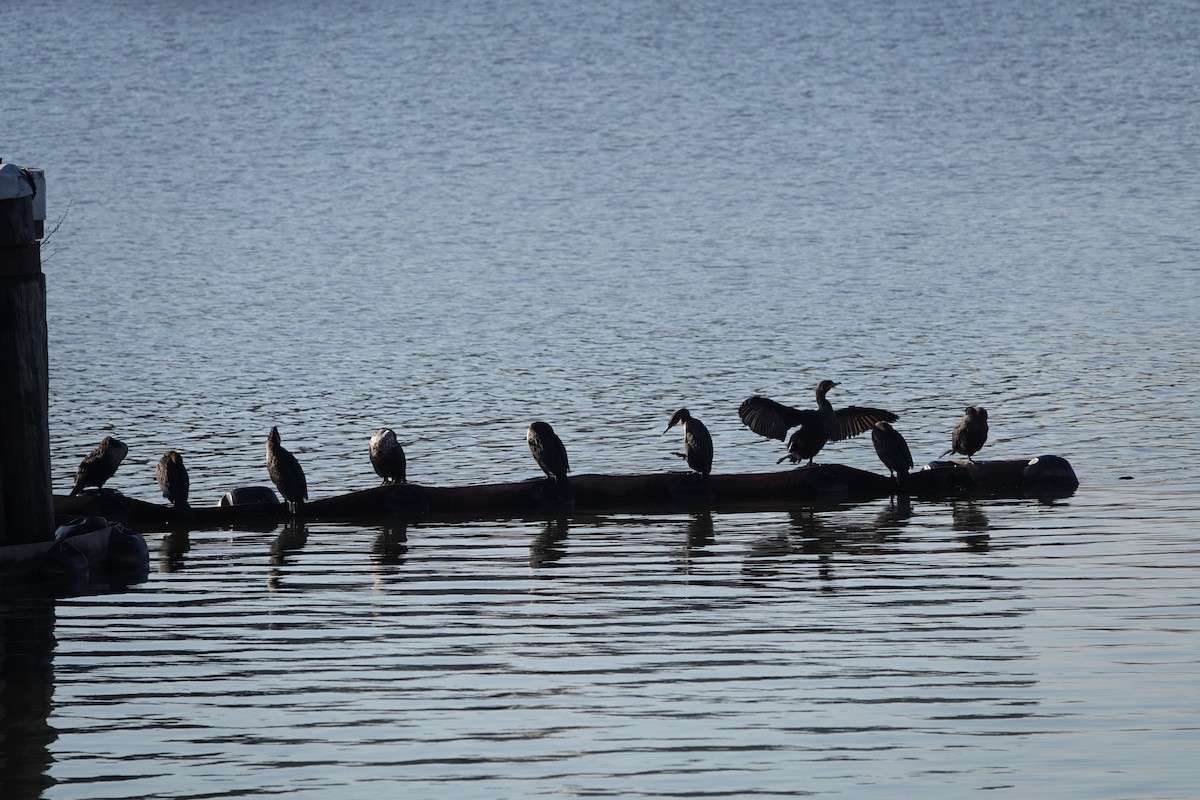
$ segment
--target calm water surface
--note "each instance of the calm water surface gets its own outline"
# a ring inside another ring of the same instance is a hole
[[[52,235],[44,248],[50,318],[52,471],[63,493],[80,458],[108,432],[131,446],[112,488],[154,501],[153,465],[167,447],[185,454],[197,504],[265,479],[262,446],[272,424],[303,463],[316,498],[374,485],[365,443],[384,424],[401,434],[413,479],[431,486],[535,477],[522,432],[533,418],[555,424],[578,472],[624,473],[679,469],[677,434],[660,435],[672,410],[685,405],[713,431],[717,472],[768,471],[783,450],[740,426],[736,404],[755,391],[802,406],[823,377],[841,381],[833,401],[892,408],[920,463],[939,455],[964,405],[985,404],[993,430],[981,457],[1066,456],[1083,483],[1072,498],[878,503],[771,513],[626,515],[223,531],[145,531],[154,558],[145,583],[56,601],[4,599],[1,796],[38,798],[372,797],[733,796],[1188,798],[1199,784],[1200,439],[1189,416],[1199,403],[1198,11],[1191,3],[810,3],[612,2],[584,8],[551,3],[101,2],[11,0],[0,8],[0,45],[8,63],[0,157],[47,170]],[[821,458],[878,471],[869,443],[831,444]]]

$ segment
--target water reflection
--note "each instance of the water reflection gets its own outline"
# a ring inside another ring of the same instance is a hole
[[[188,529],[177,529],[169,532],[160,540],[159,551],[159,572],[170,573],[181,571],[186,565],[186,555],[191,548],[190,535]]]
[[[55,616],[54,601],[49,599],[27,599],[0,606],[0,796],[8,800],[35,800],[55,781],[47,774],[53,760],[47,748],[56,738],[56,731],[47,723],[52,710],[53,682],[52,657],[56,642],[54,634]]]
[[[694,566],[694,559],[706,557],[711,555],[710,547],[715,543],[715,538],[713,518],[711,512],[705,511],[690,516],[685,527],[684,545],[677,569],[681,574],[691,574]]]
[[[301,550],[307,542],[308,534],[307,528],[303,522],[291,521],[285,525],[282,531],[272,543],[270,549],[269,563],[271,567],[268,574],[268,585],[273,591],[282,588],[284,571],[282,568],[288,566],[290,555]]]
[[[538,534],[530,544],[529,564],[531,568],[537,569],[542,567],[555,566],[560,559],[565,555],[566,551],[564,544],[567,539],[569,530],[569,520],[565,516],[546,520],[543,531]]]
[[[894,532],[907,525],[913,516],[913,512],[910,495],[900,494],[891,497],[887,506],[878,512],[875,518],[874,523],[877,534],[881,536]]]
[[[372,544],[371,558],[378,565],[397,566],[403,564],[408,551],[407,536],[408,524],[407,520],[399,519],[384,524],[379,535]]]
[[[686,539],[689,553],[698,552],[695,554],[704,554],[706,548],[715,543],[713,519],[711,512],[705,511],[693,515],[687,524]]]
[[[951,510],[952,521],[951,525],[953,530],[959,533],[958,539],[965,544],[968,549],[975,552],[983,552],[989,550],[990,536],[988,532],[990,525],[988,517],[983,508],[976,500],[957,500],[952,503]]]

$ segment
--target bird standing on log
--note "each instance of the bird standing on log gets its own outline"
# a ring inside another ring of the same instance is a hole
[[[561,486],[565,491],[570,489],[567,474],[570,470],[565,446],[549,424],[541,421],[535,421],[528,426],[526,439],[530,450],[535,460],[548,478],[554,482],[556,490]]]
[[[382,486],[391,483],[406,483],[406,456],[393,430],[385,428],[377,431],[370,440],[369,450],[371,463],[375,471],[383,480]]]
[[[904,437],[887,422],[881,420],[874,425],[871,432],[873,446],[880,460],[889,471],[890,475],[898,480],[907,474],[913,467],[913,461],[910,449]]]
[[[667,433],[676,423],[681,424],[684,432],[685,452],[678,455],[684,459],[691,469],[700,474],[706,476],[710,474],[713,460],[713,443],[706,426],[696,418],[692,417],[687,408],[681,408],[673,414],[663,434]]]
[[[831,380],[823,380],[816,388],[817,409],[796,409],[757,395],[746,399],[739,408],[739,416],[743,423],[762,436],[783,441],[789,429],[799,426],[788,441],[788,454],[778,461],[790,460],[797,463],[807,459],[809,465],[828,441],[838,441],[856,436],[870,429],[878,421],[895,422],[899,417],[891,412],[875,408],[852,406],[835,410],[826,398],[828,391],[839,384]]]
[[[269,475],[272,481],[288,503],[293,514],[296,514],[308,495],[305,475],[297,459],[281,445],[278,429],[273,426],[266,442],[266,463]]]
[[[176,450],[168,450],[159,461],[156,468],[156,481],[164,497],[176,508],[186,508],[189,504],[189,497],[190,479],[181,455]]]
[[[955,426],[952,431],[952,447],[941,455],[944,456],[953,453],[965,455],[968,461],[972,461],[972,456],[981,449],[988,437],[988,413],[982,406],[974,405],[965,409],[964,415]]]
[[[93,486],[100,490],[106,481],[112,477],[128,452],[128,447],[122,442],[111,436],[105,436],[97,446],[81,462],[76,470],[74,486],[70,494],[77,495],[87,486]]]

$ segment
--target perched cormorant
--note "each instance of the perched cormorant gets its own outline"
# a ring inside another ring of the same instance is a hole
[[[952,453],[956,453],[966,456],[968,461],[972,461],[972,456],[981,449],[987,439],[988,433],[987,411],[981,406],[974,405],[965,409],[964,415],[952,430],[952,447],[943,453],[942,457]]]
[[[377,431],[370,440],[369,450],[371,463],[375,471],[383,480],[383,484],[394,483],[406,483],[406,456],[393,430],[385,428]]]
[[[827,392],[839,384],[830,380],[823,380],[816,389],[817,409],[796,409],[757,395],[746,399],[739,408],[739,416],[743,423],[762,436],[783,441],[789,429],[799,426],[788,441],[788,454],[778,461],[790,460],[795,464],[807,458],[810,466],[814,457],[828,441],[838,441],[858,435],[870,429],[878,421],[895,422],[899,417],[891,412],[875,408],[851,406],[835,411],[826,398]]]
[[[98,489],[102,488],[105,482],[112,477],[128,452],[128,446],[111,436],[105,436],[96,448],[91,451],[82,461],[76,470],[74,486],[70,494],[74,495],[80,493],[86,486],[94,486]]]
[[[871,431],[872,442],[875,450],[880,460],[893,477],[904,476],[913,468],[913,461],[910,449],[904,437],[887,422],[881,420],[874,425]]]
[[[307,498],[307,485],[304,473],[297,459],[281,445],[277,427],[273,426],[266,442],[266,464],[270,478],[295,513]]]
[[[189,476],[180,454],[174,450],[168,450],[159,461],[156,468],[156,480],[164,497],[175,507],[182,508],[189,506],[189,489],[190,485]]]
[[[567,481],[567,474],[570,470],[565,446],[549,424],[536,420],[527,428],[527,443],[534,458],[547,477],[553,480],[556,486]]]
[[[672,415],[664,434],[677,423],[681,423],[684,430],[685,452],[679,456],[684,458],[691,469],[702,475],[710,475],[713,457],[713,445],[711,437],[704,424],[690,415],[688,409],[682,407]]]

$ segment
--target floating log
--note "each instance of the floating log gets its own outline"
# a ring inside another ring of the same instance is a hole
[[[442,487],[394,483],[311,501],[301,508],[305,520],[376,522],[395,517],[467,519],[656,511],[768,511],[803,505],[866,501],[898,493],[894,479],[846,466],[829,464],[777,472],[702,476],[683,472],[634,475],[582,474],[570,478],[570,493],[556,494],[554,482],[542,478],[519,482]],[[110,489],[56,497],[56,515],[99,515],[139,526],[203,528],[240,527],[271,529],[286,516],[286,508],[269,487],[242,487],[227,494],[217,506],[178,509],[126,497]],[[1068,462],[1054,455],[1033,459],[981,462],[936,462],[903,478],[900,490],[916,496],[952,496],[967,493],[1022,494],[1073,491],[1079,484]]]

